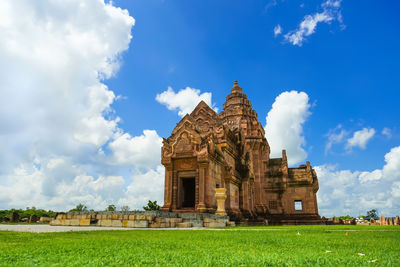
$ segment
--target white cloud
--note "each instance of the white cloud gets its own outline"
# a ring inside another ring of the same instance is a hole
[[[164,185],[164,178],[165,168],[161,165],[157,166],[157,167],[146,172],[139,172],[134,175],[133,174],[132,183],[127,187],[126,196],[120,199],[118,203],[121,206],[125,205],[139,207],[146,205],[148,200],[156,200],[159,205],[163,203]]]
[[[326,135],[328,139],[328,140],[325,146],[325,154],[327,154],[330,150],[331,149],[333,144],[337,144],[343,142],[345,137],[348,135],[348,131],[347,131],[341,127],[343,126],[339,124],[338,126],[333,129],[329,130],[328,134]]]
[[[361,172],[359,176],[359,179],[361,183],[364,183],[372,181],[380,180],[382,177],[382,170],[375,170],[371,172]]]
[[[113,163],[117,165],[133,165],[139,168],[153,168],[157,167],[160,163],[160,159],[162,142],[162,138],[153,130],[144,130],[143,135],[139,136],[131,137],[127,132],[117,137],[109,144],[109,148],[111,149],[113,157]]]
[[[391,149],[391,151],[385,155],[385,161],[386,163],[383,169],[383,175],[385,179],[393,181],[396,180],[400,180],[400,146]]]
[[[176,93],[171,87],[168,87],[167,91],[157,94],[156,99],[159,103],[166,105],[169,110],[178,110],[178,115],[183,117],[187,114],[190,114],[197,105],[202,100],[215,110],[217,112],[219,111],[212,102],[212,93],[209,92],[201,93],[199,89],[196,89],[188,87],[180,90]]]
[[[369,141],[375,134],[375,129],[371,128],[362,128],[364,129],[354,132],[352,137],[347,140],[346,147],[347,150],[350,150],[354,147],[358,147],[362,149],[366,149],[366,146]]]
[[[161,139],[155,131],[145,130],[143,136],[133,137],[118,127],[119,118],[114,113],[111,106],[116,98],[114,93],[103,83],[103,79],[113,76],[118,70],[122,53],[128,49],[132,37],[131,30],[135,21],[126,11],[100,0],[42,1],[11,1],[2,0],[0,4],[0,84],[1,91],[0,106],[0,147],[5,157],[0,157],[0,208],[22,208],[29,206],[56,209],[70,208],[83,201],[89,208],[104,209],[107,204],[117,203],[136,187],[143,189],[139,196],[155,197],[152,187],[145,189],[139,184],[149,181],[139,181],[134,177],[142,172],[151,174],[155,172],[161,175],[159,168]],[[129,195],[133,202],[135,195]]]
[[[391,192],[393,197],[399,198],[400,200],[400,181],[398,182],[394,182],[392,186],[392,190]]]
[[[386,127],[384,129],[383,127],[381,134],[385,136],[389,139],[392,137],[392,133],[391,129],[390,129]]]
[[[291,31],[284,35],[284,39],[295,45],[302,46],[303,42],[305,41],[305,37],[309,36],[314,33],[318,24],[322,22],[329,23],[334,20],[338,20],[342,24],[342,16],[340,10],[341,0],[332,1],[332,0],[328,0],[322,4],[323,11],[319,13],[316,13],[312,15],[306,15],[301,23],[297,29],[293,31]]]
[[[267,12],[269,8],[270,9],[272,7],[276,6],[278,4],[277,1],[278,0],[271,0],[265,5],[264,10],[264,12]]]
[[[306,158],[307,154],[303,147],[305,144],[305,139],[303,135],[303,125],[310,114],[309,108],[310,110],[309,98],[307,94],[303,92],[291,91],[287,91],[280,94],[275,100],[266,118],[265,134],[271,148],[271,157],[281,157],[282,149],[286,149],[289,163],[290,165],[298,163],[302,161]]]
[[[274,29],[274,35],[275,37],[282,33],[282,28],[279,24],[275,26]]]
[[[320,214],[326,216],[336,216],[348,214],[354,216],[365,215],[367,211],[375,208],[382,214],[386,216],[397,216],[400,209],[400,146],[391,149],[385,156],[385,164],[382,168],[371,171],[361,171],[340,170],[334,166],[324,165],[315,167],[318,176],[319,182],[318,202]]]

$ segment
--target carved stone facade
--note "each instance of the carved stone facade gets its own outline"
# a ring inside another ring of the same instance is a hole
[[[215,188],[225,188],[227,196],[225,207],[228,215],[238,220],[246,218],[253,220],[267,220],[271,223],[317,223],[321,221],[318,212],[316,193],[318,189],[318,182],[316,173],[309,162],[296,168],[289,168],[285,150],[282,150],[282,158],[270,158],[270,148],[265,136],[264,128],[258,120],[257,115],[246,95],[235,80],[234,85],[223,106],[223,111],[218,114],[205,103],[201,101],[191,114],[187,114],[176,126],[169,138],[163,140],[162,155],[162,163],[165,167],[165,189],[163,210],[177,212],[203,212],[214,213],[217,207]]]

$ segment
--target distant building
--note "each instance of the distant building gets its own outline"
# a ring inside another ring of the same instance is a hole
[[[202,212],[214,213],[217,206],[215,188],[225,188],[227,196],[225,207],[228,215],[239,220],[245,218],[256,220],[267,220],[271,223],[320,223],[316,194],[319,188],[316,172],[312,168],[309,162],[296,168],[289,168],[285,149],[281,158],[270,158],[270,148],[265,136],[264,128],[258,120],[257,115],[246,95],[235,80],[234,85],[223,106],[223,111],[218,114],[203,101],[198,104],[191,114],[187,114],[176,126],[169,138],[163,140],[162,155],[162,163],[165,167],[165,189],[163,210],[178,212]]]

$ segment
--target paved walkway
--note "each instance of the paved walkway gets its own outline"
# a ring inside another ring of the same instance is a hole
[[[292,228],[207,228],[203,227],[183,228],[133,228],[111,227],[82,226],[52,226],[45,224],[36,224],[38,225],[30,224],[0,224],[0,231],[6,231],[29,232],[37,233],[56,232],[85,231],[91,231],[114,230],[123,230],[127,231],[132,230],[206,230],[239,231],[265,231],[288,230],[297,230]],[[399,229],[332,229],[326,228],[325,231],[400,231],[400,226]]]
[[[184,228],[133,228],[111,227],[107,227],[85,226],[52,226],[45,224],[44,225],[38,224],[39,225],[29,224],[25,225],[21,224],[0,224],[0,231],[7,231],[30,232],[36,233],[57,232],[82,231],[90,231],[113,230],[236,230],[234,231],[241,230],[255,230],[259,231],[268,230],[283,230],[281,229],[241,229],[219,228],[206,228],[202,227]]]

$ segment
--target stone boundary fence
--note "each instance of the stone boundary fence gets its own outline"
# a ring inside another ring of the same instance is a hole
[[[64,214],[60,214],[50,222],[50,225],[57,226],[99,226],[116,227],[139,228],[179,228],[202,227],[218,228],[235,226],[235,222],[229,221],[229,217],[212,214],[202,213],[178,213],[159,211],[136,211],[134,212],[71,212]]]
[[[393,217],[389,217],[385,218],[384,216],[380,216],[380,218],[376,220],[373,218],[368,219],[370,220],[364,220],[361,222],[354,218],[350,220],[343,220],[339,218],[335,217],[332,218],[332,220],[327,220],[323,218],[325,221],[327,225],[338,224],[348,224],[357,225],[355,224],[362,225],[395,225],[399,226],[400,224],[400,220],[399,216]]]
[[[383,225],[400,225],[400,220],[399,216],[393,217],[389,217],[385,218],[384,216],[380,216],[379,220],[373,221],[374,224]]]

